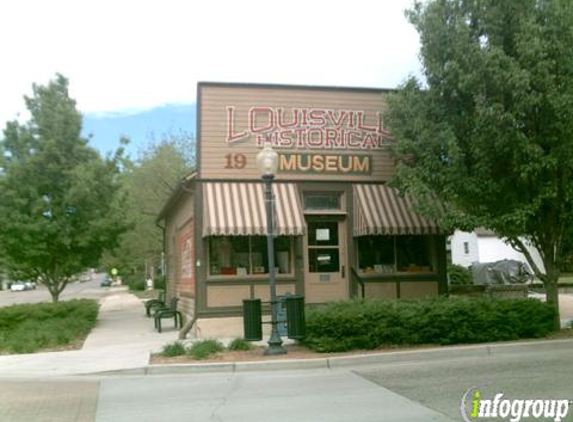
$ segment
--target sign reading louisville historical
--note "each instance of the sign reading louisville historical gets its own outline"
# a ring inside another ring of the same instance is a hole
[[[245,116],[236,116],[236,108],[228,105],[227,110],[228,114],[227,125],[228,131],[227,142],[231,143],[245,141],[255,137],[255,141],[258,146],[271,142],[274,147],[288,149],[378,149],[390,143],[391,139],[388,132],[383,129],[382,113],[378,112],[370,119],[376,122],[375,126],[366,125],[366,112],[362,110],[349,110],[293,108],[289,110],[277,107],[251,107]],[[247,129],[239,132],[235,132],[235,121],[237,117],[247,122]]]

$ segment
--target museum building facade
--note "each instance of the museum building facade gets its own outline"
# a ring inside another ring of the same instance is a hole
[[[434,296],[447,293],[445,233],[432,221],[422,217],[415,211],[415,202],[388,185],[395,171],[395,159],[392,153],[393,140],[384,127],[385,98],[389,91],[377,89],[214,83],[198,83],[197,94],[197,170],[183,180],[157,218],[164,229],[168,296],[176,295],[187,320],[187,329],[192,327],[199,336],[241,336],[242,299],[255,298],[269,301],[269,275],[264,188],[255,160],[264,145],[270,145],[279,155],[279,166],[273,182],[275,266],[278,295],[303,294],[308,305],[359,297],[392,299]]]

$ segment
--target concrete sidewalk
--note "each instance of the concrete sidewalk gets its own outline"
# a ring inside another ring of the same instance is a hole
[[[571,347],[572,340],[565,340],[558,346],[552,341],[538,341],[514,343],[487,344],[401,351],[397,352],[301,360],[292,359],[271,361],[210,364],[162,365],[149,365],[150,353],[159,352],[163,346],[177,340],[178,332],[169,320],[164,322],[164,331],[158,334],[154,329],[152,319],[146,317],[142,301],[123,288],[113,288],[102,301],[97,324],[86,340],[81,350],[17,355],[0,356],[0,377],[10,378],[82,375],[87,374],[160,374],[182,372],[235,372],[264,370],[328,368],[419,359],[435,359],[454,356],[459,354],[480,356],[485,354],[508,353],[512,348]],[[561,321],[569,323],[573,317],[573,294],[560,295]]]
[[[144,367],[148,365],[150,353],[160,351],[165,344],[175,341],[178,337],[178,331],[174,329],[170,321],[165,320],[163,333],[157,333],[153,326],[153,320],[145,316],[145,310],[141,300],[128,292],[126,288],[112,288],[109,293],[102,301],[96,326],[88,336],[81,350],[0,356],[0,377],[15,377],[60,376],[87,374]]]

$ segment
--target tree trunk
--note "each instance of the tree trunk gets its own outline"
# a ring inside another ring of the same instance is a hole
[[[558,284],[558,280],[548,280],[544,282],[546,293],[546,301],[551,304],[555,307],[556,311],[554,322],[554,330],[559,331],[561,327],[559,307],[559,297]]]
[[[55,286],[48,284],[46,284],[48,288],[48,290],[51,296],[53,304],[54,303],[58,303],[59,301],[59,293],[60,295],[59,289]]]
[[[50,292],[52,298],[52,302],[54,303],[58,303],[59,301],[59,294],[57,293],[55,293],[51,291]]]
[[[560,275],[560,268],[556,265],[555,258],[554,249],[555,241],[548,241],[545,245],[535,244],[534,247],[539,251],[545,251],[545,253],[541,253],[545,270],[543,273],[537,265],[525,243],[518,237],[508,238],[508,239],[513,248],[517,251],[522,253],[533,270],[534,274],[543,282],[546,292],[546,299],[547,303],[552,304],[555,308],[556,312],[553,325],[555,331],[559,331],[561,328],[560,320],[559,301],[558,283]]]

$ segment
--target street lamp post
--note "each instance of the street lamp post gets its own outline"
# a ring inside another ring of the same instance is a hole
[[[274,203],[272,189],[272,182],[278,169],[278,155],[268,143],[259,153],[256,160],[265,186],[265,198],[267,221],[267,246],[270,290],[271,312],[271,333],[265,355],[276,355],[285,354],[286,350],[282,345],[282,340],[277,328],[278,320],[278,305],[276,290],[276,279],[274,253],[274,220],[273,216],[274,212]]]

